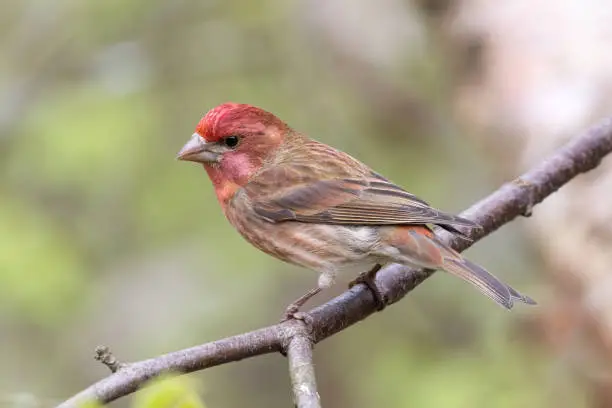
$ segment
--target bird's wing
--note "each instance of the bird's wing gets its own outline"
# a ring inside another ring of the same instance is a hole
[[[474,228],[481,228],[473,222],[432,208],[424,201],[373,172],[355,177],[347,177],[321,180],[315,177],[304,177],[303,171],[293,174],[290,168],[285,167],[261,172],[253,183],[248,183],[245,189],[257,214],[272,222],[295,221],[311,223],[354,225],[436,224],[456,233],[461,233],[452,227],[459,226]],[[272,188],[260,188],[264,186],[272,186]]]

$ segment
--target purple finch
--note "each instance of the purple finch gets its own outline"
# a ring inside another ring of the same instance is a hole
[[[374,274],[386,263],[397,263],[418,268],[442,269],[471,283],[483,293],[507,309],[512,308],[514,302],[535,303],[438,240],[428,225],[436,225],[456,234],[463,235],[456,227],[481,228],[471,221],[434,209],[421,199],[399,187],[347,154],[311,139],[293,129],[274,115],[259,108],[245,104],[225,103],[211,110],[200,120],[192,137],[179,153],[178,159],[202,163],[211,180],[225,216],[246,240],[259,249],[281,260],[317,271],[319,275],[317,287],[296,300],[286,311],[291,316],[311,297],[332,285],[337,275],[343,271],[362,272],[358,281],[368,285],[382,309],[384,302],[373,283]]]

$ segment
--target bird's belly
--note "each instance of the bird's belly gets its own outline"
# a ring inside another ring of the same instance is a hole
[[[236,226],[245,239],[259,249],[281,260],[321,272],[334,272],[354,268],[356,273],[362,272],[374,266],[377,262],[376,257],[372,255],[373,248],[377,245],[379,238],[376,228],[303,223],[290,221],[278,223],[270,223],[264,220],[254,218],[249,221]]]

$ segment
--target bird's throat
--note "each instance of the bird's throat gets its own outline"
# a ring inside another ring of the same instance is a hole
[[[208,174],[213,184],[217,198],[222,207],[224,213],[227,205],[231,199],[241,187],[239,184],[225,176],[221,168],[217,166],[207,165],[203,165]]]

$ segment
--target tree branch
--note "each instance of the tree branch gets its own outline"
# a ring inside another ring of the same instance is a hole
[[[320,399],[317,389],[313,358],[313,343],[308,333],[305,325],[301,324],[301,329],[292,336],[287,347],[287,355],[289,362],[289,368],[294,398],[294,403],[297,408],[321,408]]]
[[[306,346],[303,331],[295,329],[296,321],[288,321],[283,323],[127,365],[61,404],[60,408],[77,407],[80,402],[93,399],[106,403],[136,391],[145,381],[164,372],[171,371],[187,373],[246,358],[274,352],[286,352],[291,356],[290,360],[293,384],[305,384],[310,389],[315,384],[310,361],[311,345]],[[533,207],[573,178],[596,167],[604,157],[612,151],[612,117],[580,134],[540,164],[512,182],[508,183],[460,215],[484,226],[481,231],[474,231],[471,242],[454,237],[444,231],[436,232],[444,242],[460,252],[520,215],[530,215]],[[317,343],[365,318],[377,310],[377,306],[369,290],[362,285],[357,285],[344,293],[307,313],[312,319],[310,338],[312,342]],[[417,270],[394,264],[382,269],[377,275],[376,284],[390,304],[395,303],[433,274],[432,270]],[[304,373],[295,373],[302,360],[306,363]],[[305,401],[306,396],[296,394],[296,400]]]

